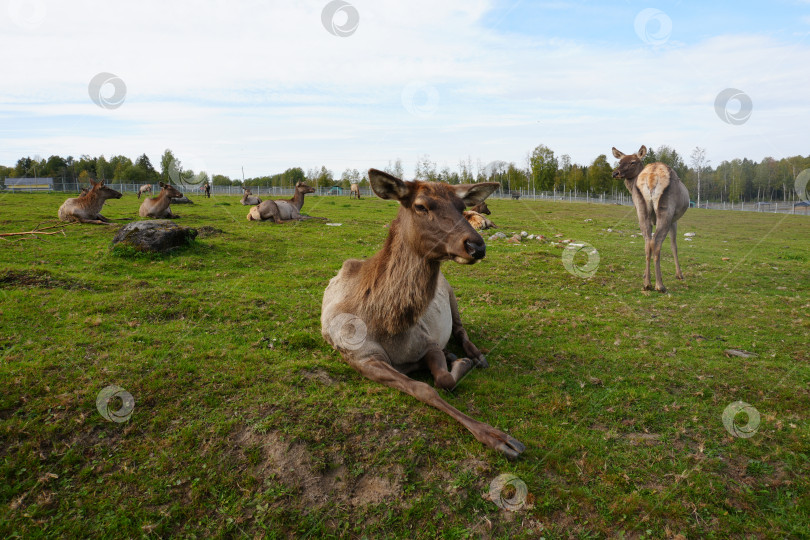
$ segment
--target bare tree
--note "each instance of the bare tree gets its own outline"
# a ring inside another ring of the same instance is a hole
[[[691,154],[690,158],[692,166],[694,167],[697,177],[697,207],[700,208],[701,178],[701,172],[704,167],[708,165],[710,161],[705,159],[705,148],[696,147]]]

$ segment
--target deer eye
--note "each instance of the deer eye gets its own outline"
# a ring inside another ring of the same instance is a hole
[[[415,211],[419,212],[420,213],[427,213],[428,210],[427,209],[424,205],[419,204],[415,204],[414,207]]]

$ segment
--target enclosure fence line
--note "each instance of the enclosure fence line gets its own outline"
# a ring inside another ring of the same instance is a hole
[[[627,193],[618,193],[614,195],[572,191],[541,191],[526,189],[500,190],[490,195],[489,199],[516,199],[520,201],[535,201],[574,202],[633,206],[632,198]],[[700,208],[720,210],[745,211],[805,215],[810,215],[810,202],[798,200],[792,201],[769,201],[709,202],[701,201]],[[0,193],[19,192],[60,192],[78,194],[85,185],[77,182],[64,182],[54,179],[53,185],[46,189],[38,188],[28,189],[23,186],[18,186],[13,189],[6,188],[4,182],[0,182]],[[294,187],[263,186],[249,186],[252,194],[261,197],[293,197]],[[211,196],[241,196],[243,192],[242,186],[211,186]],[[350,190],[345,188],[338,188],[334,187],[317,187],[315,195],[349,198]],[[182,194],[204,196],[204,191],[200,185],[173,184]],[[137,193],[142,184],[107,183],[106,185],[122,193]],[[360,187],[360,197],[371,198],[375,196],[369,187]],[[158,184],[152,184],[153,195],[161,189]]]

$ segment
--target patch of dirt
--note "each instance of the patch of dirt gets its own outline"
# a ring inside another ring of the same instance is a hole
[[[68,289],[77,289],[92,290],[92,287],[74,280],[63,278],[58,278],[46,271],[40,270],[32,270],[30,271],[7,271],[0,274],[0,288],[5,287],[39,287],[49,289],[59,288]]]
[[[288,442],[277,432],[257,433],[250,427],[237,432],[233,439],[239,452],[247,459],[247,455],[258,450],[260,454],[258,463],[250,467],[251,473],[259,479],[274,478],[286,486],[299,492],[301,501],[308,506],[320,506],[347,504],[362,507],[401,497],[404,474],[400,466],[394,466],[390,473],[380,476],[368,472],[354,479],[343,461],[343,457],[336,453],[329,456],[327,465],[319,467],[306,445],[300,442]]]
[[[312,371],[302,371],[300,374],[305,378],[311,381],[315,381],[319,382],[324,385],[329,386],[333,385],[336,381],[325,371],[321,369],[316,369]]]
[[[376,476],[364,475],[358,481],[353,491],[354,495],[350,502],[354,506],[365,506],[375,504],[379,504],[390,498],[398,497],[401,492],[401,477],[393,480],[389,478]]]
[[[224,234],[224,231],[211,226],[203,226],[198,228],[197,227],[198,238],[204,238]]]

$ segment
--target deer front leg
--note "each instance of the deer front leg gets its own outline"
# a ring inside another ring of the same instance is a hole
[[[456,297],[450,288],[449,295],[449,301],[452,317],[452,334],[462,347],[466,354],[474,363],[476,367],[485,368],[489,367],[488,363],[485,357],[475,345],[471,341],[462,324]]]
[[[441,398],[435,389],[424,383],[412,379],[394,369],[385,359],[382,354],[375,354],[370,356],[355,358],[344,356],[348,364],[365,377],[371,380],[399,390],[447,414],[460,423],[472,433],[478,441],[489,447],[499,451],[509,458],[513,459],[518,457],[525,449],[525,445],[507,434],[482,422],[475,420],[459,411]]]
[[[81,217],[76,217],[76,221],[86,224],[91,224],[106,225],[107,223],[98,219],[89,219]]]
[[[437,344],[435,348],[430,350],[423,358],[434,378],[436,387],[448,390],[453,390],[460,381],[474,366],[473,361],[468,358],[454,358],[452,354],[446,354],[444,350],[439,349]],[[448,369],[448,359],[452,362],[450,371]]]

